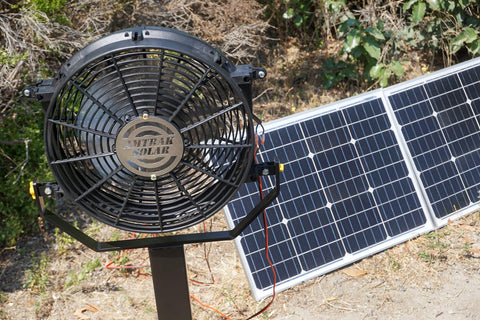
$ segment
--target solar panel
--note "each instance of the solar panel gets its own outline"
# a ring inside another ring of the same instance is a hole
[[[478,193],[480,186],[480,60],[476,59],[390,88],[378,90],[271,122],[265,124],[265,143],[258,155],[259,161],[277,160],[285,165],[280,196],[266,211],[269,228],[270,256],[276,270],[278,290],[282,290],[319,275],[329,272],[443,225],[452,219],[478,209]],[[260,217],[235,241],[255,298],[260,299],[272,294],[273,276],[265,255],[265,234]],[[257,184],[245,184],[224,210],[231,228],[260,200]],[[274,186],[274,178],[266,177],[262,182],[265,193]]]

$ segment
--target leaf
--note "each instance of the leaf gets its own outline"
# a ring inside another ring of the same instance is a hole
[[[85,316],[84,312],[89,311],[94,312],[98,312],[99,310],[98,308],[92,305],[88,304],[88,305],[81,308],[77,308],[74,312],[74,316],[81,320],[88,320],[91,318],[86,315]]]
[[[360,269],[352,267],[351,268],[347,268],[342,270],[341,272],[349,276],[353,277],[357,277],[362,276],[367,274],[367,271]]]
[[[382,30],[383,32],[384,27],[384,23],[382,19],[379,19],[378,23],[377,24],[377,28],[378,30]]]
[[[423,20],[425,14],[426,8],[426,3],[424,2],[420,2],[414,5],[412,12],[412,19],[414,23],[417,23]]]
[[[348,33],[346,38],[344,42],[343,48],[346,53],[349,53],[360,44],[361,38],[361,33],[358,29],[353,29]]]
[[[412,5],[418,1],[419,0],[409,0],[409,1],[405,3],[403,7],[403,11],[405,12],[410,9]]]
[[[382,32],[378,31],[380,30],[374,27],[369,27],[365,29],[365,31],[376,39],[379,40],[385,40],[385,38]]]
[[[454,10],[456,6],[456,1],[446,1],[445,0],[444,5],[446,4],[445,10],[448,12],[450,12]]]
[[[480,54],[480,39],[478,39],[476,40],[467,46],[470,51],[474,57],[475,56],[479,54]]]
[[[439,0],[427,0],[427,1],[429,5],[432,10],[440,10],[441,8],[441,6]]]
[[[382,74],[379,79],[379,83],[382,88],[388,86],[388,82],[391,76],[392,72],[390,69],[383,69],[385,70]]]
[[[472,28],[468,27],[457,36],[452,39],[450,43],[450,49],[452,54],[456,53],[458,51],[463,47],[465,43],[469,44],[477,40],[478,38],[478,31]]]
[[[294,14],[294,9],[292,8],[288,8],[287,11],[284,12],[282,17],[285,19],[291,19],[293,18],[295,13]]]
[[[460,5],[462,9],[464,9],[468,6],[470,1],[468,0],[459,0],[458,2]]]
[[[342,23],[339,29],[340,32],[346,32],[350,27],[355,26],[359,26],[360,24],[360,22],[356,19],[347,19],[346,21]]]
[[[398,61],[392,61],[389,65],[389,69],[392,71],[395,76],[400,78],[404,76],[405,72],[405,70],[401,63]]]
[[[352,50],[351,55],[354,59],[354,60],[358,59],[362,56],[367,56],[367,54],[363,46],[358,46]]]
[[[384,66],[383,63],[379,63],[375,65],[369,70],[369,76],[374,79],[380,78],[381,72]]]
[[[304,20],[302,16],[301,15],[297,15],[293,21],[296,26],[299,27],[303,24]]]
[[[378,44],[378,42],[373,39],[369,37],[367,37],[364,42],[363,45],[363,47],[368,54],[373,58],[376,60],[377,60],[380,58],[381,54],[381,50]]]
[[[480,253],[480,248],[476,247],[472,248],[468,251],[472,254],[476,254]]]
[[[471,43],[476,40],[478,39],[478,31],[470,27],[466,27],[462,33],[460,34],[463,34],[465,38],[465,42],[467,43]]]
[[[335,13],[340,13],[345,6],[346,6],[345,1],[329,1],[328,3],[327,1],[328,8],[330,12]]]

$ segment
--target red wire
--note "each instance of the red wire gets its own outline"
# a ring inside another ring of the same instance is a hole
[[[266,311],[273,303],[275,299],[276,293],[276,291],[275,293],[277,277],[276,279],[276,272],[273,264],[269,256],[269,245],[268,228],[268,224],[265,209],[263,212],[264,225],[265,235],[265,251],[266,257],[273,274],[272,298],[268,304],[266,306],[256,313],[248,318],[247,319],[247,320],[252,319],[256,317]],[[263,199],[263,189],[261,181],[261,179],[259,176],[259,183],[260,195],[262,201]]]
[[[124,250],[120,255],[113,260],[109,261],[105,266],[106,269],[130,269],[139,268],[150,267],[147,265],[127,265],[115,266],[111,266],[114,262],[118,260],[126,254],[133,250],[131,249],[127,249],[129,250]],[[133,233],[130,238],[131,239],[133,239],[136,235],[136,233]],[[145,238],[147,236],[146,234],[141,238]]]
[[[232,320],[231,318],[222,313],[216,309],[210,306],[203,303],[196,298],[192,295],[190,295],[191,298],[197,302],[202,306],[206,308],[210,309],[216,312],[226,319],[231,320]]]
[[[247,320],[252,319],[256,317],[266,311],[273,303],[275,299],[276,293],[275,291],[277,278],[274,266],[269,256],[269,246],[268,227],[268,223],[265,210],[263,212],[264,225],[265,237],[265,252],[267,260],[272,271],[274,280],[272,290],[272,298],[268,304],[263,308],[247,319]],[[196,298],[191,294],[191,298],[197,302],[202,306],[206,308],[210,309],[216,312],[228,320],[232,320],[231,318],[225,315],[216,309],[210,306],[203,303]],[[263,138],[259,141],[259,136],[255,136],[256,145],[254,153],[255,157],[254,158],[256,164],[257,162],[256,156],[259,144],[262,145],[264,141]],[[263,201],[263,189],[260,176],[259,179],[259,185],[260,197]],[[194,283],[198,283],[197,281],[189,279]],[[205,223],[204,226],[205,229]]]
[[[275,291],[276,287],[276,280],[277,282],[276,272],[273,264],[271,261],[269,254],[269,246],[268,227],[268,223],[266,213],[263,209],[264,230],[265,234],[265,251],[266,257],[273,274],[272,298],[266,306],[256,313],[248,318],[247,320],[254,318],[266,311],[273,303],[275,299],[276,293]],[[264,197],[263,194],[263,188],[260,176],[258,180],[259,185],[260,197],[262,201]],[[258,164],[256,156],[258,148],[259,141],[256,135],[256,146],[254,154],[255,155],[254,159],[256,164],[257,162]],[[259,143],[263,146],[264,141],[263,136]]]

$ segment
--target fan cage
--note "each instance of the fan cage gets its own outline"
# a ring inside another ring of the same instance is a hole
[[[75,200],[78,205],[102,222],[124,230],[139,232],[168,232],[188,227],[207,219],[227,203],[245,180],[253,159],[254,145],[252,115],[242,93],[223,68],[192,54],[161,46],[122,48],[100,56],[86,63],[65,80],[54,96],[47,113],[45,128],[45,139],[47,158],[55,178],[66,194]],[[122,164],[116,152],[116,138],[122,127],[140,117],[153,117],[163,119],[177,128],[183,139],[183,155],[177,166],[171,171],[160,176],[150,177],[135,174]]]

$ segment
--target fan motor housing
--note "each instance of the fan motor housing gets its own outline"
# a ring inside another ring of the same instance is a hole
[[[45,150],[52,172],[64,193],[90,214],[105,223],[121,229],[140,232],[168,232],[191,226],[208,218],[224,206],[246,180],[254,157],[254,118],[251,108],[251,81],[265,75],[265,69],[248,66],[235,66],[220,52],[198,38],[176,30],[156,27],[137,27],[114,33],[100,39],[81,50],[62,66],[56,78],[36,88],[37,99],[47,105],[45,124]]]

